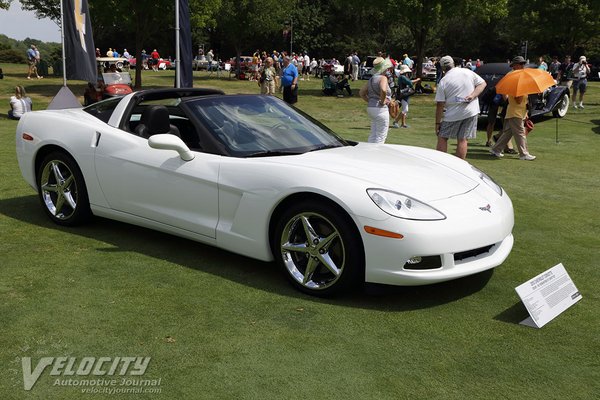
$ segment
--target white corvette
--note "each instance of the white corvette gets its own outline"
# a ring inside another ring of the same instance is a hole
[[[338,137],[326,127],[274,97],[254,95],[224,95],[218,91],[202,89],[162,89],[137,92],[121,98],[105,100],[82,109],[27,112],[17,126],[16,147],[19,165],[25,179],[38,193],[44,210],[51,220],[62,225],[77,225],[96,215],[147,227],[202,242],[264,261],[276,260],[295,287],[310,294],[328,295],[364,281],[398,285],[423,285],[459,278],[493,268],[504,261],[512,249],[513,206],[507,194],[486,174],[454,156],[423,148],[350,142]]]

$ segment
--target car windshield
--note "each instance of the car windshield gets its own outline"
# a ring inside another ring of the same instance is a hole
[[[106,123],[108,122],[114,110],[117,106],[121,100],[121,96],[118,97],[110,98],[93,104],[84,108],[83,110],[88,113],[92,115]]]
[[[102,74],[103,80],[106,85],[121,84],[127,84],[127,85],[131,84],[131,75],[127,72],[111,72]]]
[[[268,96],[238,95],[198,98],[185,103],[216,138],[220,142],[227,148],[229,154],[238,157],[249,157],[296,154],[328,148],[346,146],[348,143],[317,121],[307,115],[296,110],[277,98]]]

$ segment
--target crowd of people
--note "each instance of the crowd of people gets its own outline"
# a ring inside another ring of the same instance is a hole
[[[466,158],[468,141],[476,136],[477,119],[480,112],[478,98],[486,86],[486,82],[473,71],[484,63],[480,60],[460,59],[459,65],[455,65],[457,59],[449,56],[429,59],[436,71],[435,114],[435,130],[438,150],[447,152],[449,138],[457,140],[456,157]],[[299,81],[310,80],[310,76],[321,76],[328,85],[322,89],[326,95],[345,91],[351,96],[352,92],[349,82],[358,80],[362,62],[356,51],[350,52],[341,64],[335,57],[330,60],[312,58],[305,52],[289,54],[285,51],[269,53],[257,50],[253,55],[249,68],[250,78],[258,83],[261,94],[275,95],[278,90],[283,93],[283,99],[291,105],[298,101]],[[389,55],[380,52],[377,58],[373,61],[372,76],[359,92],[361,98],[365,100],[371,124],[368,142],[385,143],[390,125],[390,111],[393,101],[398,104],[399,112],[392,116],[391,128],[408,128],[407,119],[410,97],[421,84],[421,79],[414,76],[415,68],[414,61],[406,53],[397,61]],[[487,97],[488,107],[487,145],[493,157],[501,157],[505,154],[518,154],[520,159],[530,161],[536,158],[528,152],[525,122],[528,116],[528,96],[505,96],[496,94],[494,90],[490,90]],[[580,56],[576,63],[567,55],[562,63],[555,57],[548,64],[543,57],[538,57],[537,68],[547,72],[561,85],[566,86],[572,91],[572,100],[575,108],[584,108],[584,98],[587,88],[587,79],[591,72],[585,56]],[[18,119],[32,108],[32,101],[27,95],[24,87],[19,85],[10,100],[9,118]],[[37,69],[41,56],[34,44],[27,50],[28,70],[27,79],[42,79]],[[156,71],[160,53],[155,49],[149,54],[142,50],[142,62]],[[521,55],[507,61],[514,71],[523,69],[528,62]],[[121,55],[116,48],[109,48],[105,57],[132,59],[126,48]],[[503,127],[499,136],[493,136],[495,120],[499,112],[503,121]],[[208,70],[212,68],[214,57],[212,49],[204,56],[208,61]],[[103,56],[97,47],[96,57]],[[513,138],[516,142],[516,151],[512,143]]]

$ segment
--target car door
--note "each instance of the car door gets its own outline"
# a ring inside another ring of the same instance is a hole
[[[148,140],[116,128],[108,128],[103,132],[99,132],[95,154],[95,167],[100,186],[111,209],[182,229],[215,239],[219,208],[218,201],[218,181],[220,156],[197,152],[193,160],[184,162],[176,151],[152,149],[148,146]]]

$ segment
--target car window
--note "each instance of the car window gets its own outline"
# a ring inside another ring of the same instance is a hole
[[[199,139],[199,136],[195,126],[180,106],[181,98],[167,98],[162,99],[144,101],[136,106],[130,115],[126,130],[135,135],[139,135],[138,127],[142,122],[142,115],[145,109],[151,105],[162,105],[166,107],[169,113],[169,124],[176,129],[178,135],[191,150],[202,150]]]
[[[216,140],[222,143],[231,155],[241,157],[268,155],[275,153],[296,154],[326,147],[337,147],[347,145],[345,141],[336,135],[330,130],[308,116],[299,112],[280,100],[269,96],[253,96],[235,95],[195,99],[185,103],[214,136]]]
[[[104,100],[93,104],[84,108],[83,110],[88,113],[92,115],[106,123],[108,122],[113,112],[119,103],[122,97],[116,97],[110,99]]]

